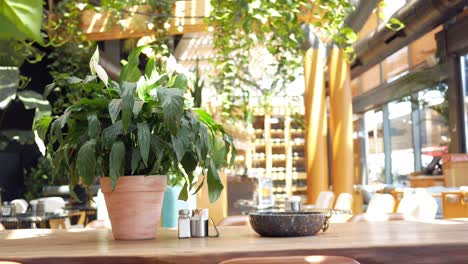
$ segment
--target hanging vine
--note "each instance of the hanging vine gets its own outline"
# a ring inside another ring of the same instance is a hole
[[[222,109],[225,116],[232,116],[233,109],[240,106],[244,109],[248,108],[249,93],[266,98],[263,106],[268,107],[268,98],[279,95],[283,92],[283,97],[285,87],[289,84],[299,75],[303,52],[302,48],[305,40],[304,31],[304,25],[312,25],[322,40],[335,43],[344,49],[347,54],[353,54],[352,44],[357,40],[357,34],[344,23],[349,14],[354,11],[354,7],[349,0],[318,0],[314,1],[306,0],[245,0],[233,1],[211,0],[212,10],[209,22],[214,28],[214,46],[217,53],[214,62],[216,71],[215,84],[223,99]],[[262,60],[252,68],[252,61],[259,54],[259,50],[267,51],[272,59]],[[259,74],[269,74],[270,83],[258,77]],[[250,115],[244,111],[242,115],[236,117],[249,122],[245,117]],[[253,68],[261,69],[252,75]],[[390,22],[399,23],[395,20]]]

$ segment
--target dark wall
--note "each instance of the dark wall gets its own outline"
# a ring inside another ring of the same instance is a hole
[[[23,145],[13,140],[4,151],[0,151],[0,188],[2,188],[2,200],[6,201],[22,197],[24,190],[24,183],[23,179],[24,170],[36,165],[40,152],[35,144],[29,144]],[[0,123],[0,130],[18,130],[31,131],[34,115],[34,110],[26,110],[20,101],[14,101],[7,109],[0,112],[1,117],[3,114],[3,119]],[[29,83],[25,89],[37,91],[42,94],[46,85],[52,82],[52,78],[49,73],[47,67],[49,61],[44,55],[44,59],[38,63],[32,64],[25,62],[20,68],[21,75],[31,78]],[[43,50],[45,53],[49,50]]]

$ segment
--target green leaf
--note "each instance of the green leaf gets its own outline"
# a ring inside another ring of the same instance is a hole
[[[125,88],[123,96],[122,109],[122,120],[123,128],[125,133],[127,132],[131,122],[133,109],[135,100],[133,94],[134,96],[134,89],[137,87],[133,86],[130,86]]]
[[[112,185],[112,190],[114,190],[117,183],[118,178],[123,175],[124,171],[125,148],[124,142],[120,141],[116,141],[112,146],[109,157],[109,175],[111,179]]]
[[[137,126],[137,132],[139,147],[141,152],[141,156],[145,166],[148,166],[148,158],[150,150],[151,142],[150,134],[150,130],[147,123],[138,123]]]
[[[184,113],[184,104],[183,91],[178,89],[170,88],[160,88],[156,90],[160,104],[163,111],[164,123],[169,129],[173,135],[177,133],[180,127],[180,121]]]
[[[194,195],[200,191],[204,183],[205,178],[204,175],[202,180],[197,182],[198,184],[197,188],[196,189],[196,190],[191,194]]]
[[[37,132],[37,134],[42,141],[46,141],[46,135],[53,118],[49,116],[45,116],[40,119],[34,124],[34,128]]]
[[[144,104],[144,102],[139,100],[135,100],[134,103],[132,112],[135,118],[137,118],[142,109],[142,108]]]
[[[96,114],[94,112],[93,114],[89,114],[87,118],[88,122],[88,134],[91,139],[94,139],[98,137],[101,132],[101,124]]]
[[[154,71],[156,71],[155,62],[154,58],[149,58],[147,62],[145,68],[145,76],[148,78],[150,78],[153,74]]]
[[[123,127],[121,119],[110,126],[106,128],[102,131],[102,136],[103,144],[110,147],[115,140],[116,140],[119,135],[123,134]]]
[[[174,83],[172,86],[172,87],[180,89],[185,91],[187,89],[187,85],[188,81],[186,76],[182,74],[178,74],[175,78]]]
[[[25,109],[33,109],[42,107],[49,108],[50,110],[50,105],[48,101],[43,99],[43,96],[39,93],[34,91],[28,90],[24,90],[17,93],[18,98],[22,101],[23,105],[24,105]]]
[[[137,169],[138,169],[140,161],[141,161],[141,157],[140,150],[139,148],[133,148],[132,151],[131,169],[131,171],[132,176]]]
[[[184,170],[188,177],[188,181],[190,188],[194,187],[192,186],[194,177],[194,174],[193,174],[198,165],[198,160],[194,154],[190,152],[187,152],[184,156],[182,160],[181,159],[181,164]]]
[[[96,147],[96,139],[91,139],[81,146],[78,152],[76,163],[76,167],[79,175],[82,179],[84,184],[88,186],[93,184],[96,178],[95,172],[96,168],[96,155],[95,151]]]
[[[125,81],[132,82],[137,82],[140,77],[141,77],[141,73],[138,67],[139,65],[139,56],[143,50],[144,49],[148,47],[147,45],[143,45],[133,50],[130,54],[127,62],[122,68],[120,75],[119,82],[122,83]]]
[[[223,134],[223,139],[225,143],[225,158],[231,151],[231,155],[230,159],[229,164],[231,167],[234,163],[235,159],[237,155],[237,150],[234,144],[232,136],[227,134]]]
[[[211,158],[211,162],[212,160],[216,167],[217,168],[218,168],[226,164],[226,152],[227,152],[225,143],[220,135],[217,134],[212,137],[210,137],[210,143],[212,147],[210,154]]]
[[[184,143],[181,138],[179,138],[173,135],[171,135],[171,139],[174,151],[175,151],[177,159],[180,162],[185,154],[186,151]]]
[[[6,69],[0,70],[0,109],[4,109],[8,106],[11,101],[15,99],[17,90],[19,85],[19,72],[17,68],[13,68],[9,69]]]
[[[213,161],[213,160],[210,159],[208,164],[207,175],[208,190],[209,194],[209,199],[211,203],[215,202],[219,197],[224,187],[221,182],[217,169]]]
[[[10,22],[9,25],[2,24],[2,33],[3,31],[10,32],[18,31],[20,33],[12,36],[19,40],[29,39],[38,42],[39,44],[43,44],[43,40],[41,35],[42,15],[42,0],[0,0],[0,20],[7,20],[2,22]],[[3,26],[8,26],[5,29]]]
[[[152,136],[151,141],[151,149],[152,153],[156,156],[156,160],[153,165],[153,167],[150,172],[151,175],[154,175],[160,173],[160,167],[162,159],[164,156],[164,150],[171,147],[170,146],[170,145],[162,139],[157,136]]]
[[[186,181],[184,185],[185,186],[183,186],[179,195],[178,200],[187,201],[188,199],[188,186]]]
[[[109,114],[113,124],[114,123],[115,123],[121,110],[122,110],[122,99],[113,99],[109,104]]]

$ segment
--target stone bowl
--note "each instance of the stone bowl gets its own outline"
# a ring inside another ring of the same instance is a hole
[[[255,212],[249,214],[249,221],[251,226],[254,230],[257,233],[261,236],[270,237],[288,237],[311,236],[315,235],[320,231],[326,231],[328,228],[330,213],[324,212],[312,212],[308,211],[290,212],[267,212]]]

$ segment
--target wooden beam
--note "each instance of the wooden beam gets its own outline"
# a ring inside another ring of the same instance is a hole
[[[151,7],[147,5],[140,5],[131,7],[123,11],[123,16],[118,22],[113,15],[108,12],[104,12],[98,13],[93,10],[83,10],[81,18],[81,28],[89,40],[97,41],[102,40],[106,40],[132,38],[136,38],[155,34],[156,29],[152,28],[148,28],[148,23],[152,16],[158,15],[151,12]],[[171,35],[199,32],[208,32],[208,26],[203,19],[209,15],[208,10],[212,10],[208,1],[202,0],[193,0],[191,1],[176,1],[171,14],[170,25],[168,32]]]

